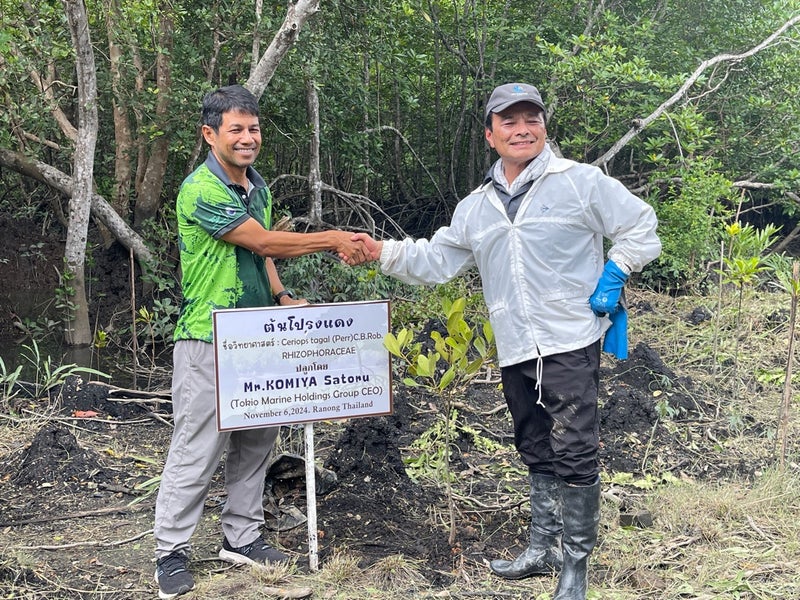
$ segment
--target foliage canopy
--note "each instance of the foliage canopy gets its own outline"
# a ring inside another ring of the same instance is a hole
[[[800,54],[799,1],[713,3],[637,1],[539,3],[525,1],[357,0],[346,2],[323,0],[261,98],[265,142],[257,167],[271,181],[280,208],[301,217],[308,209],[311,129],[305,101],[307,83],[313,80],[320,96],[321,177],[330,189],[372,200],[379,234],[398,234],[383,218],[385,214],[409,234],[424,236],[446,223],[455,203],[481,181],[494,158],[483,139],[482,106],[495,84],[521,79],[539,86],[548,106],[548,133],[565,157],[591,163],[674,94],[702,62],[721,55],[743,55],[788,23],[781,35],[745,58],[721,60],[701,74],[687,92],[623,146],[603,167],[655,206],[662,223],[665,254],[650,269],[649,282],[680,288],[703,275],[715,252],[725,215],[737,213],[758,223],[779,222],[782,236],[791,231],[800,194]],[[196,131],[201,94],[218,85],[244,81],[286,16],[286,3],[267,0],[258,14],[256,4],[182,1],[172,2],[87,2],[97,60],[100,130],[94,168],[97,189],[137,231],[159,232],[171,242],[171,229],[146,227],[146,222],[162,220],[183,178],[205,156]],[[74,54],[61,2],[24,3],[0,0],[0,89],[6,108],[0,116],[0,149],[22,153],[70,174],[75,144],[76,106]],[[62,195],[4,168],[2,208],[9,213],[50,214]],[[353,202],[327,191],[323,217],[328,224],[347,225]],[[166,163],[155,186],[147,177],[159,157]],[[151,239],[153,247],[164,247],[164,238]]]

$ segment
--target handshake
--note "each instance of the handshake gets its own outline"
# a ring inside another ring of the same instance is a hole
[[[383,245],[383,241],[377,241],[365,233],[356,233],[341,231],[332,231],[336,238],[334,251],[342,261],[351,266],[354,266],[379,259]]]

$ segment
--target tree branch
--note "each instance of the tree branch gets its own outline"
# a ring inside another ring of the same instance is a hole
[[[386,125],[385,125],[374,128],[370,128],[363,131],[363,133],[372,133],[385,131],[389,131],[395,134],[401,139],[428,176],[436,190],[439,197],[444,203],[445,201],[444,196],[439,188],[435,179],[409,142],[403,134],[399,130],[392,126]]]
[[[91,200],[91,210],[93,215],[106,226],[125,247],[133,251],[140,263],[148,269],[153,269],[156,264],[155,258],[147,247],[142,238],[134,231],[126,223],[103,197],[93,192]],[[8,149],[0,148],[0,164],[51,187],[68,197],[72,196],[73,181],[71,177],[52,166]]]
[[[636,120],[633,127],[626,133],[604,154],[591,164],[603,168],[634,138],[650,124],[657,119],[682,98],[700,77],[706,69],[722,62],[739,62],[751,56],[772,45],[777,38],[800,21],[800,15],[796,15],[764,40],[746,52],[739,54],[721,54],[702,62],[676,93],[645,118]]]
[[[300,30],[307,20],[315,13],[319,11],[319,0],[299,0],[294,3],[290,1],[286,17],[281,27],[264,53],[256,66],[252,71],[249,78],[244,87],[250,90],[256,98],[260,98],[269,83],[278,65],[297,40]]]

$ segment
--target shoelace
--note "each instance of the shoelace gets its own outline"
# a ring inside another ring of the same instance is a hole
[[[268,546],[264,540],[260,538],[249,544],[245,546],[235,549],[235,551],[246,556],[248,556],[255,549],[259,549],[263,550],[268,547]]]
[[[186,560],[184,557],[177,555],[169,555],[160,565],[160,569],[170,577],[181,572],[186,571]]]

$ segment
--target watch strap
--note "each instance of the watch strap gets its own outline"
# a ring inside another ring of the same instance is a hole
[[[292,291],[287,289],[284,289],[273,296],[275,303],[279,305],[280,303],[280,299],[285,296],[290,296],[288,297],[293,298],[295,297]]]

